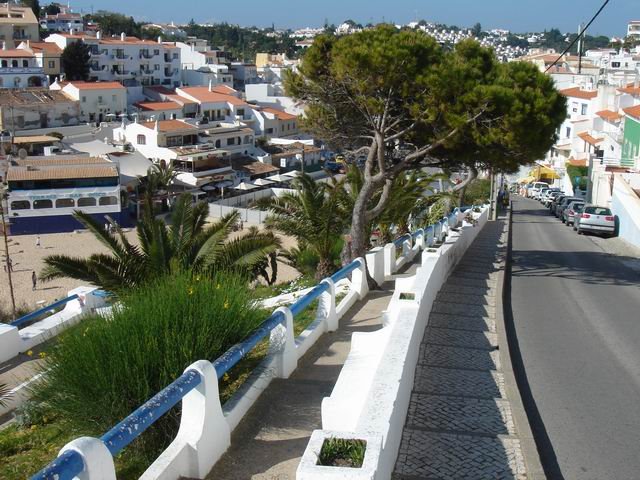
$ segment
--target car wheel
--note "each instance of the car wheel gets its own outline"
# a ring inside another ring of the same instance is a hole
[[[577,228],[575,224],[573,226],[573,230],[576,231],[577,231]]]
[[[579,226],[577,230],[578,235],[583,235],[583,232],[580,228]]]

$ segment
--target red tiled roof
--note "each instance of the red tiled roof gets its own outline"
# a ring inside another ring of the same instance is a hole
[[[264,107],[261,109],[265,112],[270,113],[276,116],[276,118],[280,119],[281,120],[290,120],[295,119],[298,117],[296,116],[288,113],[271,107]]]
[[[578,134],[578,138],[579,137],[586,142],[591,145],[596,146],[604,140],[604,138],[601,138],[597,139],[585,132],[583,132]]]
[[[640,119],[640,105],[636,105],[636,106],[623,109],[624,113],[628,115],[635,118]]]
[[[4,50],[0,49],[0,58],[31,58],[34,56],[31,52],[21,49],[10,49]]]
[[[140,102],[133,104],[137,107],[143,110],[152,111],[177,110],[183,108],[178,103],[171,101],[164,102]]]
[[[616,112],[607,109],[595,113],[602,118],[608,121],[613,122],[620,120],[620,119],[624,116]]]
[[[622,93],[626,93],[632,95],[640,95],[640,86],[635,88],[634,83],[630,83],[625,87],[619,88],[618,91]]]
[[[220,103],[227,102],[233,105],[240,106],[248,106],[248,104],[240,99],[234,96],[213,91],[210,91],[208,87],[184,87],[179,89],[184,93],[196,99],[202,103]]]
[[[198,130],[198,128],[185,122],[178,120],[163,120],[158,122],[159,132],[167,132],[183,130]],[[154,130],[156,123],[155,121],[147,122],[141,124],[145,127]]]
[[[35,42],[31,41],[28,45],[25,42],[25,46],[35,52],[39,52],[43,51],[49,53],[61,54],[62,50],[58,45],[54,43],[44,42]]]
[[[126,89],[123,85],[117,82],[95,82],[75,81],[71,81],[67,83],[81,90],[92,90],[115,89]]]
[[[570,157],[569,160],[570,165],[579,167],[583,167],[587,165],[587,163],[586,159],[579,160],[572,157]]]
[[[591,91],[583,90],[579,87],[572,88],[566,89],[560,91],[559,93],[565,96],[570,97],[585,99],[589,100],[597,97],[598,93],[597,91]]]

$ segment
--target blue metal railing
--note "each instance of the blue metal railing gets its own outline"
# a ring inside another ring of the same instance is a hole
[[[406,234],[405,234],[393,241],[393,244],[398,248],[402,247],[405,241],[412,238],[412,235],[408,233]]]
[[[163,415],[183,399],[185,395],[198,386],[202,379],[196,370],[188,370],[106,433],[100,438],[113,456],[117,455]],[[233,346],[212,363],[219,380],[277,326],[285,320],[283,311],[276,311],[261,324],[254,332],[241,342]],[[33,476],[31,480],[71,480],[84,470],[84,461],[77,451],[66,451],[42,470]],[[320,283],[288,307],[294,317],[298,315],[323,293],[329,290],[328,283]],[[444,219],[435,225],[431,225],[412,234],[407,234],[394,241],[395,246],[401,246],[407,239],[422,234],[427,236],[428,245],[430,245],[438,231],[442,231],[442,223],[448,221]],[[358,268],[364,266],[360,260],[355,260],[333,274],[330,278],[334,283],[345,278]],[[79,297],[74,295],[19,319],[15,323],[28,321],[40,314]]]
[[[69,302],[75,300],[79,298],[77,294],[71,296],[57,301],[45,307],[43,307],[35,311],[21,317],[10,323],[10,325],[19,328],[23,325],[37,319],[43,315],[50,312],[50,311],[59,307],[65,305]]]

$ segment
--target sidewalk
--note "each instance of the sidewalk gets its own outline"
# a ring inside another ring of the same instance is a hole
[[[338,331],[323,335],[304,357],[299,361],[297,369],[289,379],[274,379],[232,434],[231,447],[206,478],[212,480],[239,480],[243,479],[278,480],[294,480],[297,467],[313,430],[321,428],[321,403],[323,398],[330,395],[349,352],[352,333],[358,331],[374,331],[381,328],[382,313],[387,307],[393,293],[394,281],[388,281],[379,290],[370,292],[366,299],[355,304],[343,317]],[[415,273],[417,264],[413,263],[393,277]]]
[[[470,480],[501,479],[527,479],[520,440],[515,429],[511,405],[505,391],[505,383],[500,361],[499,348],[509,348],[498,344],[496,329],[496,280],[498,264],[505,252],[506,237],[503,221],[489,222],[472,245],[440,291],[432,309],[421,347],[411,400],[393,478],[397,480],[466,478]]]

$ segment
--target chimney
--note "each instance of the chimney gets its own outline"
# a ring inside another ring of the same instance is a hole
[[[30,39],[27,39],[26,45],[27,43],[27,48],[30,49]]]
[[[70,30],[70,35],[74,35],[75,31],[72,27]]]
[[[120,37],[121,41],[125,41],[126,40],[126,36],[124,32],[122,32]]]
[[[154,128],[156,132],[160,132],[159,123],[158,119],[156,119],[155,124],[155,128]]]
[[[160,44],[162,44],[162,36],[158,36],[157,42]]]
[[[6,41],[3,41],[2,44],[2,50],[7,50],[7,45]]]
[[[640,87],[640,74],[636,73],[636,74],[634,82],[634,88],[637,89]]]
[[[209,86],[208,88],[209,92],[212,92],[213,85],[212,80],[213,79],[209,79]]]
[[[96,34],[96,38],[97,40],[101,40],[102,39],[102,35],[101,31],[97,31]]]

